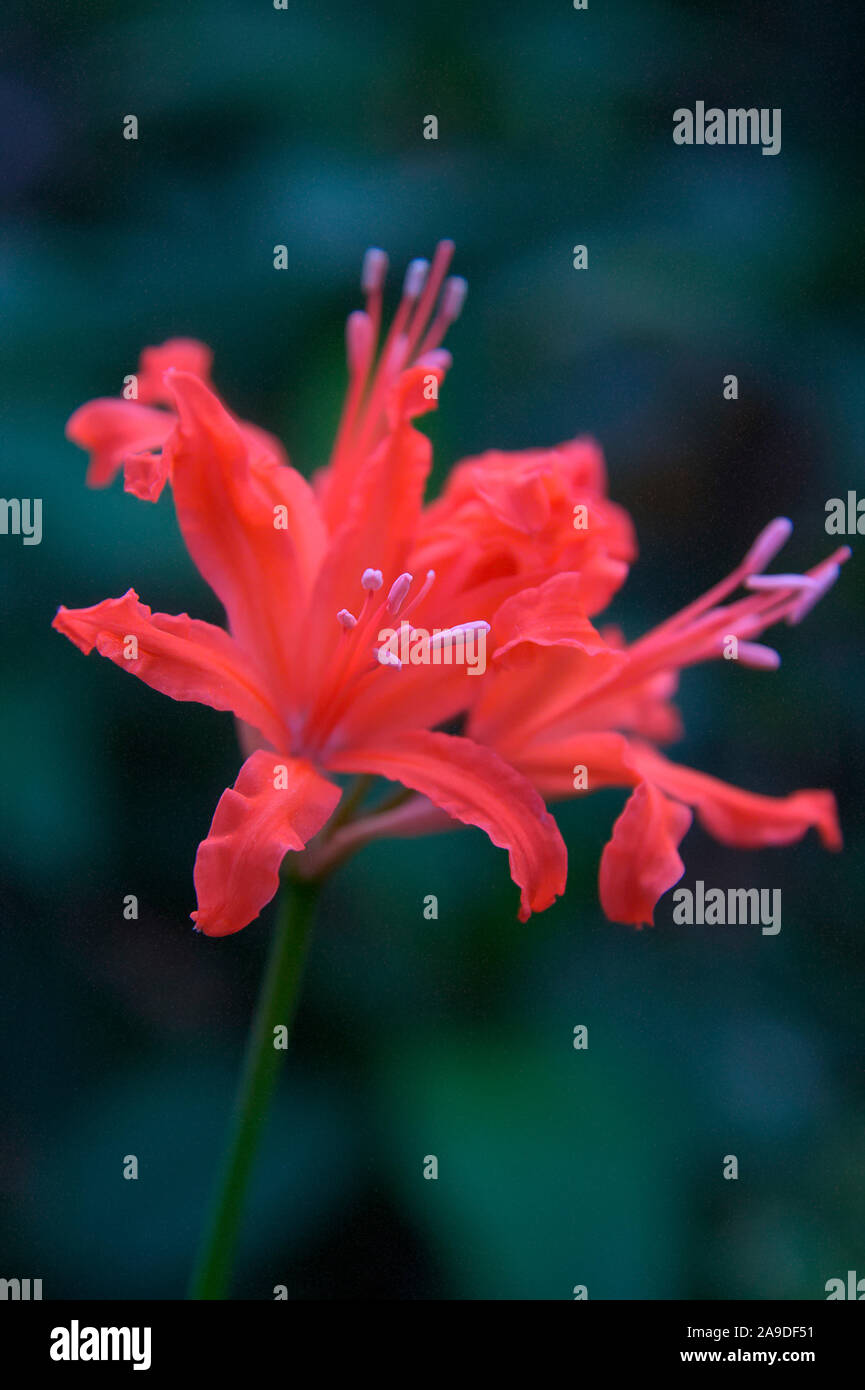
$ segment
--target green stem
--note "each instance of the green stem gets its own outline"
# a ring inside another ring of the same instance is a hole
[[[297,1003],[300,982],[319,885],[311,882],[284,881],[265,974],[249,1037],[231,1125],[230,1136],[209,1219],[190,1288],[189,1298],[215,1300],[226,1298],[245,1195],[284,1051],[274,1046],[274,1029],[281,1024],[290,1029]]]

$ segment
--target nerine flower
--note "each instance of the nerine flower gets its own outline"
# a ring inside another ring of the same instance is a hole
[[[717,656],[732,637],[744,664],[774,666],[778,655],[754,640],[779,618],[797,622],[831,584],[848,552],[842,549],[803,576],[762,573],[790,531],[785,520],[772,522],[728,580],[632,646],[591,622],[624,582],[637,550],[630,518],[608,498],[602,455],[590,439],[519,453],[492,452],[456,465],[440,498],[423,508],[431,444],[411,422],[435,405],[451,356],[440,346],[465,297],[465,281],[447,274],[453,247],[443,241],[431,262],[411,262],[394,319],[380,346],[385,253],[368,251],[361,278],[366,305],[347,322],[348,391],[330,463],[309,483],[291,465],[276,438],[231,414],[211,387],[209,349],[189,339],[172,340],[142,353],[136,399],[95,399],[74,412],[66,433],[90,453],[89,484],[104,487],[123,469],[126,491],[154,502],[169,482],[181,532],[192,559],[226,610],[226,630],[190,617],[152,613],[133,590],[85,609],[60,608],[53,625],[87,653],[95,649],[163,693],[234,713],[246,755],[234,786],[223,793],[195,862],[196,928],[210,935],[228,935],[250,922],[275,893],[284,856],[297,852],[318,869],[376,836],[414,834],[464,823],[478,826],[509,853],[511,876],[521,889],[520,918],[548,907],[564,889],[567,852],[544,801],[610,784],[634,789],[601,860],[601,902],[611,919],[638,924],[650,921],[656,900],[684,871],[677,849],[693,812],[723,841],[742,846],[792,843],[814,825],[830,848],[841,843],[831,793],[808,790],[783,799],[750,795],[669,762],[654,746],[676,737],[680,721],[670,701],[681,667]],[[352,818],[336,809],[342,794],[333,774],[369,774],[400,783],[411,794],[392,807]],[[433,650],[469,631],[489,633],[493,660],[481,680],[467,680],[465,668],[433,659]],[[402,623],[420,637],[421,661],[404,666],[378,635]],[[743,584],[745,596],[725,602]]]

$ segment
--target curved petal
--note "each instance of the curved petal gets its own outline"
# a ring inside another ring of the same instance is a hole
[[[165,377],[177,399],[179,425],[166,444],[178,522],[191,557],[226,609],[232,635],[268,674],[271,684],[288,706],[298,672],[297,633],[324,544],[322,522],[310,487],[299,474],[253,443],[205,384],[192,374],[168,370]]]
[[[553,507],[566,491],[569,497],[604,498],[607,491],[606,470],[602,451],[594,439],[583,436],[546,448],[506,451],[496,449],[456,462],[442,493],[443,509],[480,495],[497,517],[515,529],[526,532],[536,531],[547,523]]]
[[[644,782],[635,787],[613,829],[613,833],[602,854],[599,875],[600,900],[605,913],[610,920],[635,926],[652,925],[654,909],[659,899],[684,873],[684,865],[678,853],[678,846],[691,824],[692,814],[688,808],[667,798],[656,787]]]
[[[121,598],[105,600],[88,608],[71,610],[61,605],[51,625],[87,654],[94,649],[156,690],[177,700],[201,702],[219,710],[229,711],[258,729],[277,746],[285,739],[285,730],[263,681],[228,633],[217,627],[184,614],[174,616],[152,612],[131,589]]]
[[[156,502],[160,497],[168,477],[168,460],[164,453],[152,451],[125,457],[124,463],[124,490],[142,500]]]
[[[571,646],[591,653],[609,650],[608,645],[587,619],[582,608],[582,578],[579,573],[564,572],[553,576],[538,587],[527,588],[507,599],[496,612],[492,621],[493,659],[498,660],[521,643],[531,643],[540,646]]]
[[[121,465],[124,469],[126,490],[145,500],[157,501],[168,477],[168,458],[159,452],[178,422],[174,410],[153,409],[157,406],[174,407],[175,399],[167,372],[181,372],[192,375],[211,389],[210,374],[212,352],[206,345],[192,339],[179,338],[142,350],[137,376],[138,399],[100,398],[86,403],[72,414],[66,428],[67,438],[92,454],[86,482],[93,487],[110,485]],[[263,429],[249,422],[234,420],[255,462],[289,464],[280,441]]]
[[[590,793],[605,787],[634,787],[642,778],[632,765],[628,741],[622,734],[609,731],[578,731],[552,739],[540,738],[521,747],[502,747],[502,756],[527,778],[546,800],[569,798],[582,793]]]
[[[672,796],[694,807],[701,823],[720,843],[739,848],[758,848],[784,846],[797,842],[812,828],[816,829],[825,848],[838,851],[843,845],[835,797],[830,791],[819,789],[802,790],[780,797],[752,793],[730,785],[714,777],[674,764],[649,747],[632,743],[630,756],[643,775]]]
[[[627,654],[608,645],[586,619],[584,631],[568,644],[542,646],[527,640],[509,654],[503,663],[496,661],[483,680],[470,721],[470,736],[501,749],[510,760],[510,751],[522,748],[531,738],[545,734],[560,735],[570,729],[579,727],[579,705],[593,690],[626,666]]]
[[[564,891],[568,856],[558,828],[539,795],[524,778],[492,751],[461,737],[415,730],[370,747],[339,751],[330,757],[329,765],[334,771],[372,773],[398,782],[421,793],[455,820],[482,828],[497,847],[508,849],[511,876],[521,889],[520,921],[526,921],[531,912],[544,910]]]
[[[66,437],[90,454],[90,460],[86,480],[90,487],[105,487],[111,483],[119,470],[127,461],[140,456],[150,457],[163,446],[175,423],[174,415],[137,401],[115,398],[100,398],[88,402],[77,409],[66,424]]]
[[[210,385],[210,373],[213,357],[212,350],[202,342],[189,338],[172,338],[161,344],[143,349],[140,355],[138,374],[138,398],[140,402],[173,405],[173,395],[163,379],[166,371],[172,369],[185,371],[197,376]]]
[[[589,616],[603,608],[623,582],[637,549],[632,525],[625,511],[606,499],[603,458],[592,440],[574,440],[554,448],[511,453],[496,451],[456,464],[439,498],[426,509],[418,540],[418,561],[442,574],[441,597],[456,580],[462,593],[515,573],[543,577],[563,571],[578,572],[583,578],[581,610]]]
[[[329,819],[341,796],[340,788],[319,775],[310,763],[259,750],[246,760],[234,785],[221,796],[207,837],[199,846],[193,873],[199,907],[191,915],[199,930],[210,936],[224,936],[240,930],[256,917],[275,894],[279,881],[279,867],[286,853],[301,850]]]

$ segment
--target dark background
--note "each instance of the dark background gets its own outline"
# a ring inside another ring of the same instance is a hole
[[[85,398],[116,393],[143,345],[190,333],[216,349],[215,379],[232,408],[280,434],[304,472],[325,461],[343,389],[342,333],[366,245],[386,246],[396,271],[449,235],[471,287],[441,413],[430,422],[439,479],[456,458],[490,447],[529,447],[591,431],[605,445],[614,495],[634,513],[642,554],[613,613],[632,637],[727,573],[767,519],[788,513],[798,525],[782,568],[810,565],[838,543],[824,533],[825,500],[862,484],[861,110],[855,100],[861,9],[853,4],[589,3],[330,3],[80,2],[7,5],[0,75],[2,495],[43,498],[43,544],[1,536],[3,1138],[0,1150],[0,1276],[42,1277],[45,1297],[181,1297],[218,1155],[272,918],[222,941],[192,935],[194,851],[240,761],[230,717],[171,702],[49,630],[56,605],[84,606],[134,586],[154,609],[221,618],[178,539],[168,492],[158,506],[83,487],[84,457],[63,439],[65,419]],[[782,888],[783,929],[672,927],[669,898],[643,933],[606,923],[597,904],[596,865],[623,797],[610,791],[561,810],[571,867],[566,898],[522,928],[504,857],[477,832],[370,848],[328,886],[295,1035],[254,1186],[234,1292],[264,1299],[282,1282],[294,1298],[566,1298],[583,1282],[592,1298],[823,1298],[826,1279],[865,1267],[861,757],[861,577],[856,553],[838,588],[803,628],[781,631],[782,671],[768,676],[718,663],[685,676],[682,760],[767,793],[821,785],[837,790],[848,845],[833,857],[814,844],[750,855],[718,848],[696,827],[685,840],[686,883]],[[783,108],[782,151],[674,146],[671,113],[695,104]],[[424,894],[439,895],[439,922],[423,920]],[[125,1154],[139,1156],[139,1181],[121,1179]],[[572,269],[574,244],[589,245],[589,270]],[[422,1180],[424,1155],[439,1156],[439,1181]],[[290,270],[273,270],[274,244],[289,246]],[[727,372],[739,376],[739,401],[721,399]],[[121,138],[125,114],[139,116],[138,142]],[[122,919],[127,893],[139,895],[140,920]],[[421,138],[428,113],[439,116],[438,142]],[[589,1051],[571,1047],[578,1023],[589,1026]],[[720,1176],[729,1153],[739,1156],[738,1182]]]

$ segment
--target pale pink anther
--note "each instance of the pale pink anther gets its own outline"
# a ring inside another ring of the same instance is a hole
[[[361,279],[361,290],[366,295],[372,294],[381,290],[387,274],[389,263],[387,254],[379,248],[372,247],[366,251],[363,261]]]
[[[780,654],[774,649],[761,643],[740,641],[738,645],[738,661],[744,666],[760,670],[777,670],[781,663]]]
[[[453,360],[452,355],[447,349],[437,348],[426,353],[416,359],[416,366],[433,370],[439,370],[445,373],[450,370]]]
[[[776,517],[759,534],[747,552],[741,567],[742,571],[751,574],[757,574],[764,570],[786,543],[793,531],[793,523],[787,517]]]
[[[736,590],[748,576],[763,571],[786,542],[792,532],[792,523],[788,518],[778,517],[769,523],[759,534],[738,566],[725,578],[714,585],[699,598],[690,603],[635,644],[637,649],[644,649],[650,644],[655,645],[662,636],[668,636],[674,633],[681,635],[703,615]]]
[[[382,587],[383,579],[382,571],[371,568],[364,569],[361,579],[361,583],[363,588],[368,591],[376,591]]]
[[[405,275],[403,290],[404,297],[410,301],[417,299],[423,290],[429,271],[429,261],[419,258],[411,261],[408,266]]]
[[[459,624],[431,635],[428,644],[429,649],[433,650],[448,645],[457,635],[478,631],[489,632],[490,624],[482,620]]]
[[[786,573],[764,575],[760,574],[750,575],[745,581],[745,588],[756,591],[788,590],[790,589],[811,590],[817,585],[813,577],[804,574]]]
[[[447,279],[443,288],[440,311],[441,317],[451,324],[459,317],[465,301],[468,290],[468,282],[463,276],[452,276]]]
[[[378,662],[382,665],[398,669],[402,669],[402,663],[398,656],[386,646],[383,646],[377,650],[376,655]]]
[[[407,572],[402,574],[395,580],[390,589],[386,604],[387,611],[394,616],[398,615],[413,581],[413,576]]]
[[[348,610],[344,608],[337,613],[337,620],[344,629],[349,630],[355,627],[357,623],[356,617]]]

